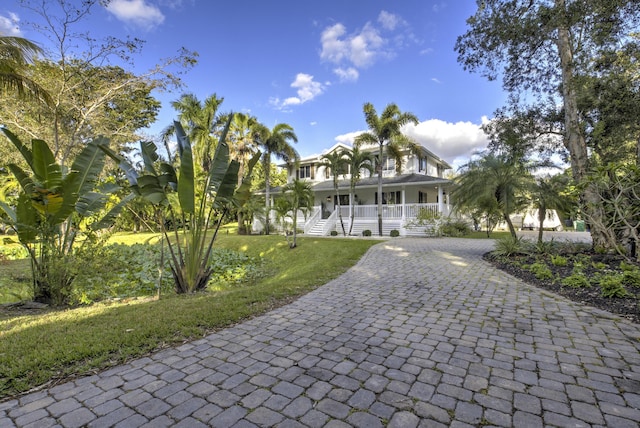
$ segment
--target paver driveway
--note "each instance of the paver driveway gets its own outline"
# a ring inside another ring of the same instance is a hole
[[[269,426],[294,427],[301,426],[416,427],[493,425],[506,427],[581,426],[637,427],[640,420],[640,326],[591,308],[581,306],[525,284],[491,267],[480,258],[492,243],[482,240],[450,239],[394,239],[375,246],[349,272],[287,306],[189,344],[161,352],[102,373],[0,404],[0,426],[120,426],[124,427],[203,426],[236,427]]]

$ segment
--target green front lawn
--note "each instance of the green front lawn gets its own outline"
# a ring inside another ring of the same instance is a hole
[[[17,314],[7,310],[0,312],[0,399],[12,396],[54,380],[91,373],[168,346],[203,337],[212,331],[265,312],[286,303],[340,275],[353,265],[377,240],[299,238],[297,249],[290,250],[282,236],[236,236],[223,230],[215,246],[246,252],[251,257],[261,257],[264,261],[268,274],[254,282],[223,291],[185,296],[167,295],[160,299],[144,298],[98,304],[37,314]],[[114,242],[143,242],[152,235],[116,235]],[[16,263],[0,265],[0,278],[10,264],[15,271]]]

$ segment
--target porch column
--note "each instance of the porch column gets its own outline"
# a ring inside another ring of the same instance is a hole
[[[438,210],[439,214],[443,214],[444,212],[444,197],[443,188],[442,186],[438,186]]]
[[[402,224],[404,224],[406,212],[406,192],[404,186],[401,191],[401,199],[402,211],[401,216]]]

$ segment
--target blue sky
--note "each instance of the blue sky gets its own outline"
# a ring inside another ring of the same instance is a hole
[[[506,99],[499,82],[488,82],[478,75],[465,72],[457,62],[453,48],[456,38],[466,31],[466,19],[474,13],[476,5],[472,0],[369,0],[365,1],[343,0],[304,1],[300,0],[247,0],[240,2],[209,0],[112,0],[108,7],[96,6],[82,25],[96,38],[110,35],[123,38],[130,35],[147,41],[143,50],[136,58],[134,71],[141,73],[182,47],[199,52],[198,64],[182,77],[185,87],[180,90],[155,95],[164,105],[156,124],[147,131],[151,135],[156,134],[177,116],[169,104],[184,92],[192,92],[202,99],[214,93],[225,98],[222,111],[240,111],[252,114],[269,127],[282,122],[292,125],[300,140],[296,147],[302,156],[320,153],[339,141],[349,143],[358,132],[366,129],[362,107],[365,102],[372,102],[379,114],[389,102],[395,102],[401,110],[414,113],[422,122],[405,130],[412,137],[455,166],[465,163],[473,150],[486,147],[486,139],[479,128]],[[0,32],[29,38],[46,47],[48,42],[29,25],[40,20],[16,0],[3,0],[0,4]]]

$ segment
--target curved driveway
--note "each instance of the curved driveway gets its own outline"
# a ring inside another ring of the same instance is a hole
[[[393,239],[374,246],[357,265],[335,280],[284,307],[205,338],[98,374],[0,404],[0,426],[130,427],[197,426],[242,427],[265,426],[296,427],[373,427],[499,426],[503,427],[584,426],[638,427],[640,419],[640,326],[529,286],[483,262],[480,256],[490,248],[491,240],[423,239]]]

